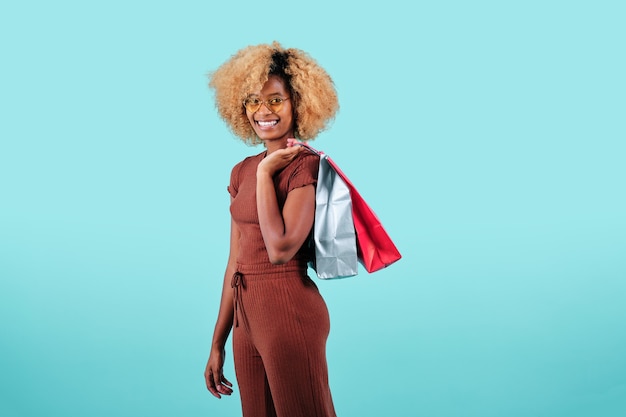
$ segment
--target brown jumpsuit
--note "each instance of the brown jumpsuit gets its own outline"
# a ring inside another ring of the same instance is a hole
[[[271,265],[261,234],[256,205],[256,170],[259,163],[265,156],[265,152],[245,159],[233,168],[228,189],[232,197],[231,214],[241,233],[237,270],[232,279],[235,296],[235,315],[233,335],[233,347],[235,368],[244,417],[336,417],[329,387],[325,348],[330,326],[327,307],[315,284],[307,275],[307,262],[313,254],[306,243],[290,261],[282,265]],[[274,176],[274,181],[279,207],[281,211],[289,192],[295,188],[316,184],[319,159],[318,155],[302,152],[288,166]]]

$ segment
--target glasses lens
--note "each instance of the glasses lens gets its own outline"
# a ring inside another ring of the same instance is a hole
[[[267,101],[267,103],[272,112],[276,113],[277,112],[281,109],[283,103],[283,99],[281,98],[272,98]]]
[[[257,98],[248,98],[244,100],[244,105],[247,110],[252,113],[256,112],[259,109],[261,105],[262,101]]]

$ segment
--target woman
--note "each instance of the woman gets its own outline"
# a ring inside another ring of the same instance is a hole
[[[211,75],[209,85],[214,89],[218,112],[234,133],[249,144],[264,144],[265,150],[260,154],[246,158],[233,168],[228,189],[231,196],[231,224],[230,253],[225,273],[220,307],[205,373],[207,388],[216,398],[233,393],[232,385],[223,374],[225,344],[232,328],[234,361],[244,416],[313,417],[335,416],[328,380],[325,346],[329,330],[328,310],[315,284],[307,275],[307,264],[313,253],[307,243],[311,233],[315,209],[315,191],[319,158],[301,146],[294,146],[297,140],[312,140],[333,118],[339,106],[332,79],[314,60],[301,50],[282,48],[276,41],[271,45],[250,46],[239,51]]]

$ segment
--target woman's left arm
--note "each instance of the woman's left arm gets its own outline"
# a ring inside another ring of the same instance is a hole
[[[272,152],[258,165],[256,190],[257,194],[257,208],[262,236],[272,264],[282,264],[290,261],[304,243],[312,227],[315,213],[315,188],[312,184],[294,189],[288,193],[282,212],[279,210],[273,178],[275,173],[289,164],[303,148],[299,146],[294,146]]]

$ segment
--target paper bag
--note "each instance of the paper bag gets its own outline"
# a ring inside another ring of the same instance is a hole
[[[315,259],[312,266],[319,278],[324,279],[348,277],[358,274],[358,261],[356,235],[354,224],[350,190],[345,182],[329,164],[327,155],[309,148],[320,156],[320,161],[316,191],[316,205],[313,238],[315,246]]]

